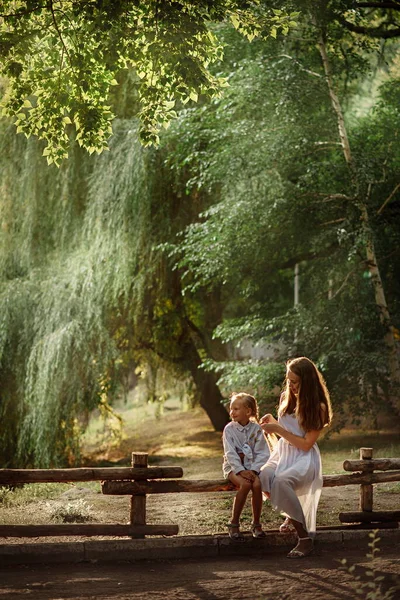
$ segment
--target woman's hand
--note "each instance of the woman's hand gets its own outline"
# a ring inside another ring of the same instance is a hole
[[[268,434],[273,433],[279,433],[279,432],[281,428],[277,421],[274,418],[274,421],[270,423],[265,422],[261,424],[260,425],[264,432]]]
[[[271,424],[275,423],[277,424],[278,422],[273,416],[272,414],[267,414],[260,418],[260,424],[261,426],[265,424]]]

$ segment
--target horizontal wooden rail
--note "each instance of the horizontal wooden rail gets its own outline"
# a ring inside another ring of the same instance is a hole
[[[67,482],[117,480],[139,480],[169,478],[178,478],[183,476],[183,471],[181,467],[171,466],[165,466],[161,467],[134,468],[130,467],[77,468],[55,469],[0,469],[0,484],[38,483],[55,482]]]
[[[340,475],[323,475],[323,487],[333,487],[356,484],[369,484],[391,482],[400,481],[400,470],[386,473],[355,473]]]
[[[152,481],[136,483],[137,482],[123,481],[119,482],[115,481],[104,481],[101,486],[103,494],[112,495],[135,495],[156,494],[169,493],[192,492],[205,492],[232,491],[236,489],[228,480],[182,480],[176,481]]]
[[[161,535],[170,536],[177,535],[179,530],[178,525],[129,525],[119,524],[55,524],[53,525],[0,525],[0,537],[24,537],[61,536],[125,536],[134,537],[140,535]]]
[[[102,493],[109,495],[137,495],[167,493],[191,492],[205,492],[234,491],[236,488],[230,483],[225,480],[182,480],[176,481],[148,481],[144,482],[118,481],[104,481],[102,484]],[[400,481],[400,471],[396,471],[389,473],[359,473],[339,475],[325,475],[323,478],[323,487],[332,487],[365,483],[372,483]]]
[[[343,523],[354,523],[361,522],[359,523],[382,522],[389,522],[400,521],[400,511],[360,511],[356,512],[343,512],[339,513],[339,520]]]
[[[359,460],[345,460],[343,464],[344,471],[366,471],[368,472],[374,470],[385,471],[389,470],[400,469],[400,458],[377,458],[379,459]]]

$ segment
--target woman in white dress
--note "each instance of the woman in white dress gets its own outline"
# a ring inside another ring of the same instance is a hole
[[[332,416],[329,394],[324,379],[312,361],[305,357],[300,357],[287,362],[286,381],[286,389],[281,395],[277,420],[270,414],[263,416],[259,423],[266,434],[276,434],[280,437],[269,459],[262,469],[260,477],[262,489],[269,498],[273,507],[286,515],[286,519],[280,530],[284,532],[294,528],[299,538],[296,547],[288,554],[288,558],[301,558],[311,553],[316,529],[316,514],[322,487],[322,469],[320,453],[316,442],[324,427],[330,424]]]

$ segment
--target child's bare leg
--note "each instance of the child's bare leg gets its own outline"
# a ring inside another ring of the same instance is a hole
[[[239,529],[239,520],[249,492],[252,486],[252,483],[242,477],[231,472],[229,475],[229,479],[235,486],[239,488],[235,497],[233,504],[231,523],[235,525],[237,524]]]
[[[260,519],[261,515],[263,501],[262,498],[262,493],[260,481],[258,477],[253,481],[252,492],[252,502],[253,522],[256,524],[260,523]]]

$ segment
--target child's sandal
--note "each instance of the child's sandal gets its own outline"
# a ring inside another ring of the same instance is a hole
[[[229,538],[233,541],[238,542],[240,542],[244,541],[244,536],[242,532],[241,532],[239,528],[239,524],[229,523],[227,525]]]
[[[267,537],[265,532],[262,529],[262,525],[259,523],[252,523],[252,527],[251,528],[252,532],[252,536],[255,538],[263,538]]]

